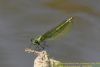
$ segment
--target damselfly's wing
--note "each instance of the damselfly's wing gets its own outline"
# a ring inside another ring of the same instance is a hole
[[[42,41],[46,39],[50,39],[57,36],[63,32],[65,29],[67,32],[72,24],[72,20],[71,22],[72,18],[71,16],[69,19],[67,19],[54,28],[43,34],[41,40]]]

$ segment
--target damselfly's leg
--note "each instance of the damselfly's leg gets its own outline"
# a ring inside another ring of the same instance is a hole
[[[39,50],[39,44],[33,44],[35,45],[31,44],[29,46],[30,49]]]
[[[43,41],[43,45],[44,47],[48,47],[47,43],[45,42],[47,41]]]
[[[40,44],[40,43],[37,42],[37,44],[35,44],[32,46],[29,47],[32,48],[35,50],[44,50],[45,48],[46,47],[47,47],[45,40],[44,42]]]
[[[38,45],[40,49],[40,50],[44,50],[48,45],[47,46],[46,41],[42,42],[44,43],[38,44]]]
[[[44,46],[42,44],[38,43],[35,45],[35,50],[44,50]]]
[[[46,48],[41,44],[40,46],[41,50],[44,50]]]

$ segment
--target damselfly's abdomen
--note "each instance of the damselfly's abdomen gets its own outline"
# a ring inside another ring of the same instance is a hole
[[[61,32],[64,31],[64,29],[68,30],[68,28],[72,25],[72,21],[71,20],[72,20],[72,17],[69,18],[69,19],[67,19],[54,28],[46,32],[46,33],[45,33],[41,36],[41,41],[43,41],[49,38],[51,38],[56,36],[61,33]],[[66,28],[67,28],[67,29]]]

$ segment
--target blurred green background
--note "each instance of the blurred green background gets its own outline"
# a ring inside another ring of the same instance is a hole
[[[62,21],[65,20],[66,17],[70,17],[72,16],[74,17],[73,22],[74,22],[73,26],[71,30],[68,34],[64,33],[65,35],[58,38],[54,40],[47,41],[47,45],[49,46],[47,49],[48,52],[51,58],[52,56],[53,58],[63,62],[99,62],[100,60],[100,18],[100,0],[0,0],[0,67],[32,67],[33,63],[34,56],[32,54],[28,54],[24,52],[24,49],[30,45],[30,39],[36,35],[38,35],[45,32],[54,27]]]

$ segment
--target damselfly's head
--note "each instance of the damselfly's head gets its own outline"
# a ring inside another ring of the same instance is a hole
[[[40,42],[41,36],[36,36],[35,38],[31,38],[31,43],[34,45],[38,44],[39,46]]]

